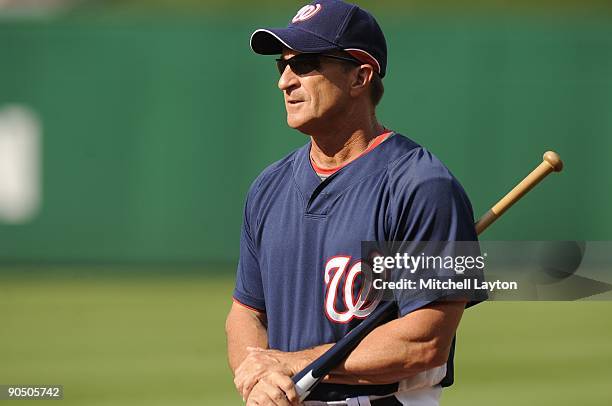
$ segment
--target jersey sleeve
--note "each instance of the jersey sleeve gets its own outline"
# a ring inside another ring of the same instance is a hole
[[[246,306],[260,311],[265,312],[265,304],[261,273],[258,258],[258,251],[252,234],[250,208],[251,193],[250,192],[245,205],[240,241],[240,253],[237,271],[236,283],[233,295],[234,300]]]
[[[406,168],[406,171],[412,171],[415,176],[408,176],[404,173],[397,175],[406,179],[397,181],[398,187],[395,194],[393,219],[390,231],[390,240],[397,241],[477,241],[473,212],[470,201],[462,187],[447,169],[425,150],[421,150],[420,155],[420,160],[425,162],[416,169],[416,167]],[[436,298],[429,295],[422,300],[408,295],[400,295],[397,299],[401,317],[436,300]],[[467,305],[472,305],[487,298],[484,297],[477,301],[472,301]],[[475,248],[479,253],[478,244],[474,244]]]

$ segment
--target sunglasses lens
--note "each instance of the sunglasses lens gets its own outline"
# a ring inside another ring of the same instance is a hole
[[[305,56],[305,57],[295,60],[293,64],[290,62],[291,69],[298,75],[306,74],[319,69],[318,57],[314,56]]]
[[[283,74],[287,65],[289,65],[291,69],[295,74],[300,75],[306,74],[318,69],[319,69],[319,61],[317,55],[310,55],[303,54],[287,59],[283,59],[277,60],[277,67],[279,71],[279,74]]]
[[[277,68],[279,72],[280,75],[282,75],[285,70],[285,69],[288,64],[289,63],[285,60],[281,59],[277,60],[276,59]]]

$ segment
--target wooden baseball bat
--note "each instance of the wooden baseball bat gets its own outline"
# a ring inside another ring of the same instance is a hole
[[[301,402],[305,399],[322,379],[337,365],[348,356],[351,351],[360,343],[363,338],[384,321],[396,314],[397,310],[394,301],[387,301],[379,305],[370,315],[335,344],[327,351],[292,378]],[[548,150],[543,157],[543,162],[536,168],[474,224],[478,235],[485,230],[507,210],[549,174],[553,172],[561,172],[563,164],[558,154]]]
[[[558,154],[552,151],[547,151],[543,156],[543,162],[528,175],[505,196],[478,220],[475,225],[478,235],[482,232],[502,215],[507,210],[534,187],[549,174],[552,172],[560,172],[563,168],[563,163]]]

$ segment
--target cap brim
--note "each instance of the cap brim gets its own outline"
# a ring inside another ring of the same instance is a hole
[[[272,55],[281,54],[284,48],[288,48],[300,52],[322,52],[341,48],[339,46],[323,39],[307,31],[295,28],[289,27],[287,28],[278,28],[258,29],[251,35],[250,44],[252,50],[256,53],[264,55]]]

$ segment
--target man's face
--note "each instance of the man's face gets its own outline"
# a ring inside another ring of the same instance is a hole
[[[345,62],[327,58],[319,58],[319,69],[307,73],[299,74],[293,71],[288,65],[282,73],[278,83],[279,89],[283,92],[287,116],[287,122],[289,126],[308,134],[329,127],[333,128],[334,121],[343,116],[346,112],[351,101],[349,92],[350,86],[350,72],[341,64]],[[281,59],[289,59],[300,53],[290,50],[286,50],[281,55]]]

